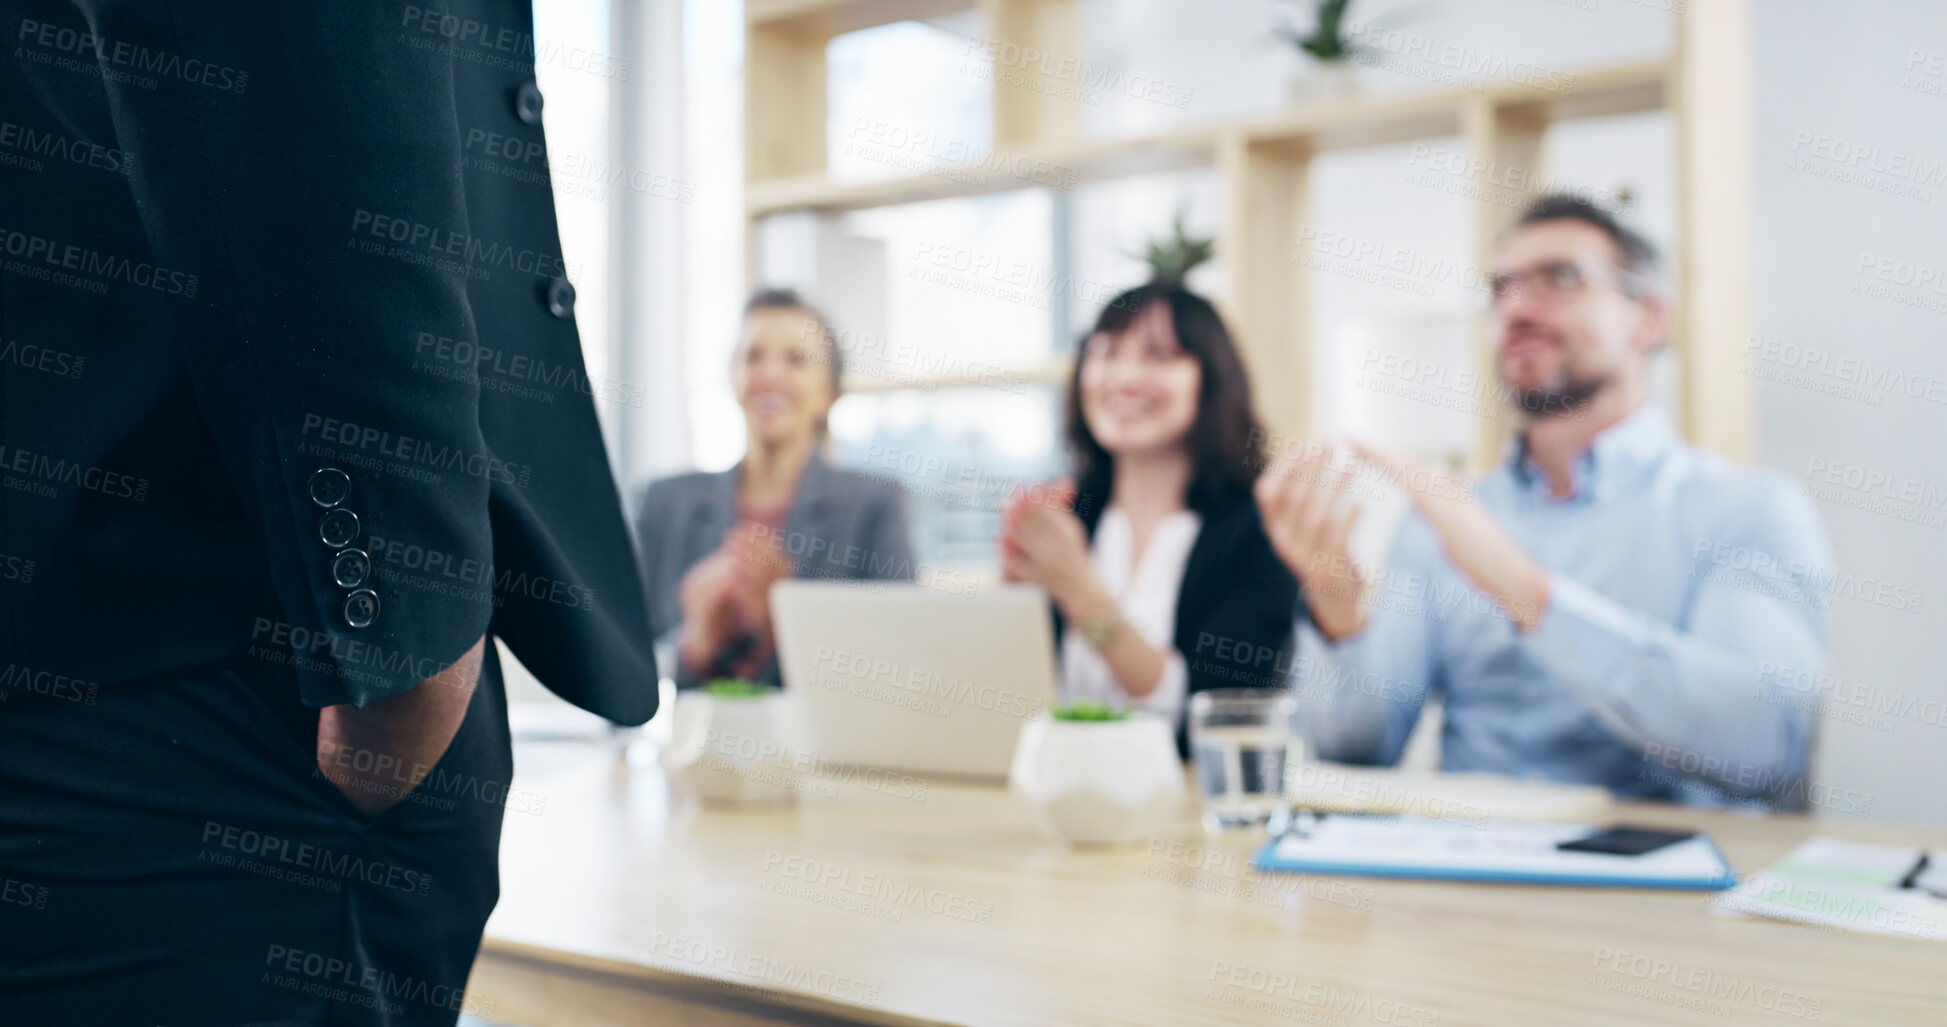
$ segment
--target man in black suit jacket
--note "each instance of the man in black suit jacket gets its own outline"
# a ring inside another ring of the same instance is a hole
[[[592,406],[549,191],[487,151],[546,168],[531,13],[522,3],[280,5],[252,8],[158,0],[0,0],[10,54],[0,72],[0,810],[0,1023],[453,1023],[497,883],[496,850],[503,811],[541,812],[545,798],[513,792],[504,696],[488,636],[499,636],[564,699],[624,724],[646,721],[657,704],[645,604]]]

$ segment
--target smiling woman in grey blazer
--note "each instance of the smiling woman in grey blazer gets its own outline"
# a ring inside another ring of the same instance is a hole
[[[786,577],[867,580],[912,580],[914,567],[902,492],[892,482],[831,467],[822,456],[826,415],[838,396],[842,367],[835,339],[825,319],[793,292],[778,290],[756,293],[747,304],[732,368],[733,387],[746,419],[749,443],[745,459],[727,471],[680,474],[651,484],[641,504],[636,529],[652,627],[658,642],[675,646],[674,676],[681,688],[723,677],[778,684],[767,602],[769,585]]]

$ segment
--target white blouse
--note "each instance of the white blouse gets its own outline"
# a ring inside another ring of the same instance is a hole
[[[1122,687],[1101,654],[1070,625],[1063,635],[1060,658],[1063,697],[1066,702],[1096,701],[1114,708],[1134,707],[1163,714],[1174,723],[1180,722],[1186,696],[1187,671],[1184,659],[1173,644],[1177,602],[1189,555],[1201,529],[1201,516],[1187,509],[1167,516],[1156,525],[1138,563],[1131,559],[1134,541],[1130,520],[1117,506],[1106,508],[1091,543],[1091,566],[1102,584],[1115,600],[1126,627],[1165,654],[1166,663],[1158,686],[1144,698],[1134,700]]]

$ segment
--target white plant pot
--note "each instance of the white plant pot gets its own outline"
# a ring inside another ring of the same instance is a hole
[[[1110,845],[1128,843],[1155,832],[1180,810],[1184,799],[1184,771],[1178,759],[1171,723],[1159,716],[1139,711],[1123,721],[1099,722],[1060,721],[1045,713],[1026,721],[1009,772],[1010,787],[1027,799],[1045,830],[1057,837],[1078,845]]]
[[[1292,102],[1300,105],[1348,100],[1361,92],[1360,69],[1355,59],[1349,58],[1331,62],[1310,61],[1290,82],[1289,95]]]
[[[779,802],[795,800],[802,781],[797,759],[804,752],[802,719],[794,699],[783,693],[759,697],[716,697],[700,691],[684,691],[677,694],[672,717],[670,742],[662,748],[661,763],[670,777],[709,803]]]

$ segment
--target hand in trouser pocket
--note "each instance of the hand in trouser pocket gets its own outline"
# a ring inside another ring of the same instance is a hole
[[[404,692],[377,701],[361,709],[345,704],[320,709],[315,757],[320,771],[359,811],[373,817],[403,800],[432,769],[451,744],[461,724],[479,680],[486,638],[480,639],[452,665]]]

